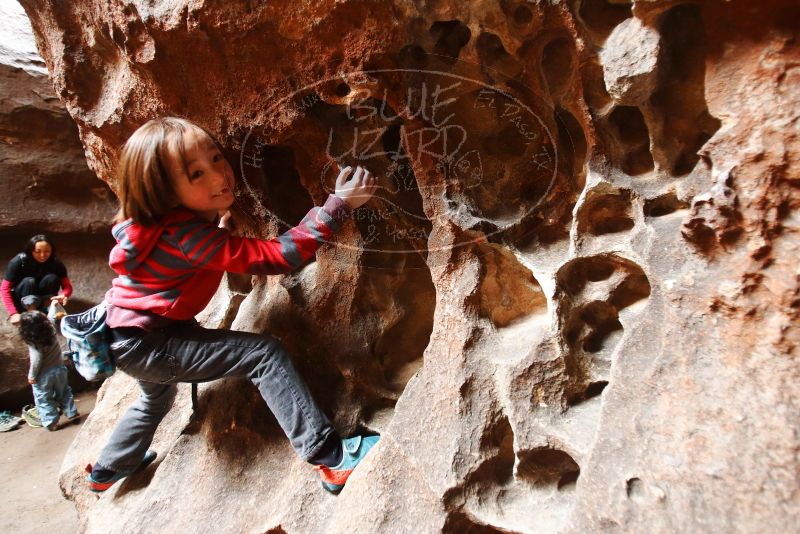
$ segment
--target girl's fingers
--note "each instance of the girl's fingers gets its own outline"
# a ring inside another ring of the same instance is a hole
[[[341,169],[338,176],[336,180],[336,187],[340,187],[344,185],[349,175],[352,171],[352,167],[348,166]]]
[[[373,177],[371,173],[366,169],[364,169],[364,176],[363,174],[361,185],[366,189],[368,189],[370,185],[371,185],[373,181]]]
[[[363,178],[364,170],[361,166],[357,166],[355,171],[353,175],[353,179],[357,182],[358,182]]]
[[[372,175],[370,173],[364,181],[364,188],[366,193],[371,195],[377,188],[377,179]]]

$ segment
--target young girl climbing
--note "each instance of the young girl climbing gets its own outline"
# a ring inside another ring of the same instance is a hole
[[[119,214],[112,232],[118,243],[110,253],[110,265],[117,274],[106,296],[107,310],[106,322],[111,331],[111,350],[118,369],[137,379],[142,394],[120,419],[87,478],[92,491],[104,491],[119,480],[153,461],[157,453],[148,449],[159,424],[172,405],[178,382],[204,382],[230,376],[246,376],[257,388],[299,456],[315,466],[327,491],[338,493],[357,464],[377,442],[379,437],[362,435],[341,439],[317,405],[280,342],[268,335],[203,328],[193,319],[209,302],[226,271],[262,275],[288,273],[305,263],[338,229],[351,210],[368,201],[376,189],[376,179],[362,167],[341,169],[334,190],[322,207],[313,207],[296,227],[271,240],[237,237],[220,227],[234,201],[234,175],[217,142],[206,130],[184,119],[168,117],[151,120],[136,130],[123,147],[118,170]]]

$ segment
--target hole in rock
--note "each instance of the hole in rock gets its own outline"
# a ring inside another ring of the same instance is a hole
[[[587,400],[601,395],[604,390],[609,383],[606,381],[599,381],[590,383],[585,392],[584,399]]]
[[[504,327],[521,318],[536,313],[545,313],[547,309],[547,301],[539,284],[529,269],[520,263],[511,251],[499,245],[490,244],[481,248],[481,263],[483,271],[479,289],[480,295],[480,316],[489,318],[496,327]]]
[[[663,47],[658,87],[651,97],[651,103],[662,123],[660,138],[656,140],[670,160],[667,165],[675,175],[685,175],[692,171],[699,159],[698,151],[719,128],[722,122],[709,114],[704,89],[707,46],[705,30],[699,5],[684,4],[673,7],[662,16],[660,26]]]
[[[335,90],[335,94],[340,97],[345,97],[350,94],[351,90],[350,86],[345,83],[341,83],[337,85]]]
[[[564,325],[563,332],[564,338],[569,346],[576,346],[581,335],[584,329],[585,324],[581,321],[579,316],[575,315],[568,318]]]
[[[626,494],[629,499],[636,501],[640,501],[644,496],[645,489],[643,481],[641,479],[634,477],[635,478],[628,479],[626,483]]]
[[[600,396],[608,384],[608,382],[603,380],[604,381],[598,381],[592,382],[582,391],[575,395],[568,397],[568,405],[573,406],[594,398]]]
[[[629,190],[623,190],[616,194],[596,194],[589,197],[581,208],[578,217],[578,229],[580,233],[588,233],[592,235],[601,235],[626,231],[634,227],[631,209],[631,195]]]
[[[582,172],[586,157],[587,149],[586,138],[582,126],[571,113],[561,108],[556,108],[555,117],[559,135],[559,164],[561,168],[571,181],[575,180],[578,190],[584,186],[582,178]]]
[[[555,100],[562,95],[567,88],[572,77],[573,67],[573,50],[572,41],[566,38],[559,38],[552,41],[545,46],[543,51],[541,64],[542,72],[550,94]]]
[[[478,37],[475,45],[481,64],[496,70],[509,78],[514,78],[522,69],[522,65],[515,60],[506,50],[501,40],[497,35],[487,32],[483,32]]]
[[[724,247],[729,247],[736,243],[742,235],[744,233],[744,229],[740,228],[731,228],[731,229],[723,231],[719,238],[719,243]]]
[[[468,485],[490,483],[496,485],[505,485],[513,479],[513,473],[515,458],[513,445],[514,441],[514,434],[507,417],[502,416],[486,430],[481,439],[480,447],[482,452],[492,456],[480,465],[469,478]]]
[[[430,29],[430,34],[436,41],[433,49],[434,53],[454,58],[458,58],[461,50],[469,41],[471,37],[471,30],[459,20],[451,20],[449,21],[437,21],[433,23]]]
[[[627,174],[632,176],[641,175],[654,169],[654,162],[649,148],[645,146],[642,146],[633,150],[623,161],[620,168]]]
[[[394,412],[396,401],[396,396],[379,396],[371,398],[364,402],[361,413],[366,433],[371,433],[375,432],[380,433],[380,429],[388,427]]]
[[[698,132],[694,139],[687,139],[687,145],[679,154],[673,167],[673,174],[680,176],[690,173],[694,168],[699,159],[698,150],[711,138],[711,134],[707,132]]]
[[[791,213],[792,208],[790,202],[786,200],[782,200],[778,205],[776,209],[777,218],[779,221],[787,218]]]
[[[621,332],[623,328],[619,318],[619,311],[649,296],[651,289],[648,279],[641,268],[631,261],[612,254],[575,259],[563,266],[556,275],[556,297],[558,314],[563,318],[562,336],[568,347],[590,353],[612,348],[616,332]],[[577,353],[570,360],[568,373],[581,383],[585,380],[587,362]],[[581,392],[576,397],[581,398]]]
[[[589,326],[589,332],[584,337],[581,344],[582,349],[586,352],[592,353],[599,352],[603,347],[604,340],[614,331],[622,330],[622,326],[619,321],[616,308],[610,304],[605,302],[595,301],[589,303],[578,311],[579,316],[582,322]]]
[[[632,274],[625,279],[613,292],[611,301],[614,307],[619,310],[627,307],[649,296],[651,291],[651,287],[648,278],[642,273],[637,274]]]
[[[558,482],[557,487],[558,491],[569,491],[574,490],[579,476],[579,471],[574,471],[565,473]]]
[[[614,265],[608,262],[600,262],[590,261],[586,263],[586,279],[592,282],[596,282],[608,279],[614,273]]]
[[[314,205],[313,201],[308,192],[303,186],[300,180],[300,176],[295,166],[294,152],[290,147],[266,145],[262,148],[263,166],[264,171],[261,183],[261,187],[264,192],[264,201],[268,208],[279,217],[283,224],[284,230],[292,227],[297,224]]]
[[[569,296],[575,297],[579,296],[586,286],[588,281],[600,281],[608,279],[619,268],[619,264],[613,255],[609,256],[605,255],[599,255],[576,259],[566,264],[559,272],[557,276],[557,280],[559,287],[565,291]]]
[[[649,142],[649,132],[641,112],[637,107],[627,106],[616,106],[609,118],[611,124],[615,127],[618,138],[625,143],[629,145],[637,145],[645,142]]]
[[[380,374],[376,377],[380,382],[378,386],[401,394],[407,383],[423,364],[423,354],[429,342],[433,326],[433,319],[436,302],[436,293],[429,269],[423,257],[418,254],[393,255],[387,252],[372,251],[364,254],[361,262],[362,273],[359,279],[354,300],[359,320],[372,327],[364,333],[372,339],[371,349],[373,360]]]
[[[704,223],[704,219],[699,218],[690,220],[684,224],[681,232],[684,238],[691,242],[705,255],[712,255],[717,247],[717,236],[715,230]]]
[[[398,61],[401,67],[406,68],[424,68],[426,65],[428,60],[428,56],[425,51],[421,46],[414,44],[410,44],[401,48],[398,54]]]
[[[247,294],[251,292],[253,287],[252,282],[252,275],[241,273],[233,273],[229,272],[227,275],[228,287],[231,291],[244,294]]]
[[[534,486],[547,485],[552,485],[557,487],[573,483],[578,479],[580,468],[570,455],[563,451],[554,448],[543,447],[519,452],[519,463],[517,469],[517,477]]]
[[[689,203],[685,201],[678,199],[675,192],[670,192],[652,199],[646,200],[644,204],[643,210],[645,217],[661,217],[676,212],[676,211],[689,208]]]
[[[617,320],[612,319],[607,322],[598,326],[598,328],[591,331],[584,338],[582,344],[583,351],[589,353],[596,353],[603,350],[605,341],[612,333],[623,330],[621,323]]]
[[[491,66],[495,63],[509,58],[509,54],[505,49],[499,37],[494,34],[485,32],[480,34],[477,40],[476,46],[480,61],[484,64]]]
[[[464,106],[463,126],[469,134],[465,136],[457,154],[457,159],[448,169],[447,197],[457,206],[468,207],[475,216],[493,225],[507,229],[533,213],[533,209],[542,203],[542,197],[554,188],[554,182],[561,176],[554,176],[558,167],[555,154],[556,139],[550,138],[551,132],[543,126],[534,112],[538,103],[527,93],[516,94],[490,91],[491,105],[486,105],[486,93],[476,90],[460,97],[459,104]]]
[[[650,143],[649,132],[642,113],[637,107],[625,106],[616,106],[609,117],[609,122],[621,146],[616,147],[613,151],[615,155],[614,159],[625,173],[633,176],[642,174],[651,171],[654,167],[653,159],[649,149]]]
[[[580,3],[579,13],[581,18],[588,28],[596,33],[603,41],[619,23],[631,16],[632,5],[628,4],[622,4],[605,0],[582,0]]]
[[[542,226],[538,233],[539,244],[548,245],[569,238],[569,231],[566,226],[558,225],[545,225],[547,226]]]
[[[514,9],[512,17],[515,23],[521,25],[525,25],[529,23],[533,18],[533,14],[530,8],[523,4]]]
[[[611,98],[607,91],[605,84],[602,66],[596,60],[589,60],[581,65],[581,78],[583,86],[583,93],[584,99],[589,107],[595,111],[601,110],[611,103]]]
[[[382,135],[381,140],[384,152],[386,152],[388,157],[393,158],[399,158],[405,153],[402,147],[401,136],[401,129],[402,125],[399,123],[388,126]]]

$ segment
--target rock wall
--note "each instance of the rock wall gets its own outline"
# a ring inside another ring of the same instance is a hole
[[[9,260],[22,249],[29,238],[38,233],[47,233],[52,236],[67,267],[75,290],[70,310],[77,311],[101,300],[112,276],[106,260],[111,242],[109,222],[114,212],[113,193],[88,167],[75,123],[55,94],[44,63],[37,51],[29,20],[19,3],[9,2],[0,6],[0,153],[0,271],[4,274]],[[28,352],[7,320],[3,309],[0,325],[0,409],[15,409],[34,400],[27,382]],[[75,373],[71,381],[74,387],[86,387]]]
[[[205,531],[284,532],[780,532],[800,521],[798,502],[798,234],[798,7],[790,1],[355,2],[151,2],[22,0],[58,93],[77,124],[92,170],[110,181],[122,142],[141,122],[161,114],[182,114],[215,132],[238,169],[236,221],[247,235],[274,236],[324,199],[333,182],[333,163],[363,163],[381,178],[381,190],[310,263],[293,275],[265,278],[228,276],[202,318],[207,325],[270,333],[285,342],[318,399],[344,434],[363,428],[380,431],[384,438],[337,498],[323,493],[309,467],[296,458],[253,387],[237,379],[203,385],[194,415],[185,388],[155,439],[161,461],[98,498],[82,485],[82,466],[94,460],[116,418],[137,395],[133,381],[120,374],[105,384],[95,410],[62,465],[61,484],[89,532]]]

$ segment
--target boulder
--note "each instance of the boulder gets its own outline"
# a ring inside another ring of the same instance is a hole
[[[656,87],[660,49],[660,35],[656,28],[643,25],[639,18],[631,17],[616,26],[604,44],[600,54],[600,61],[603,67],[604,79],[608,92],[620,105],[639,105],[647,99]]]

